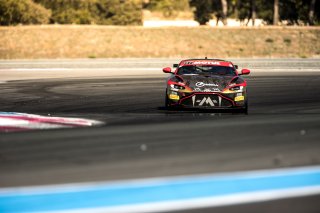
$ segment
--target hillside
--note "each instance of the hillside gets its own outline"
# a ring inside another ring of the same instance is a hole
[[[32,26],[0,27],[0,59],[7,59],[38,58],[106,58],[129,57],[200,57],[208,56],[213,57],[319,57],[320,53],[320,27],[274,27],[252,28],[214,28],[206,27],[154,28],[132,27],[98,26],[58,25],[52,25],[50,26]]]

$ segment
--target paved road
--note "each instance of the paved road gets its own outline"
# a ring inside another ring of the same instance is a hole
[[[136,76],[132,78],[117,78],[110,76],[83,78],[63,78],[15,81],[0,84],[0,111],[9,111],[95,119],[105,121],[107,125],[100,127],[0,134],[0,187],[67,183],[75,182],[98,181],[222,172],[316,165],[320,165],[320,95],[320,73],[312,70],[316,70],[320,60],[283,60],[248,60],[239,61],[241,66],[251,65],[261,70],[248,77],[250,102],[249,115],[243,115],[213,111],[166,111],[163,107],[165,74],[154,74],[147,76]],[[319,196],[290,199],[259,204],[240,206],[244,212],[257,212],[252,209],[262,212],[320,212],[320,206],[318,200]],[[281,70],[291,69],[297,63],[311,72],[278,72],[273,74],[262,72],[270,67]],[[2,62],[3,70],[18,69],[14,62]],[[216,212],[235,212],[239,207],[216,208]],[[151,66],[148,61],[138,66],[144,67]],[[36,63],[29,62],[28,68],[33,69]],[[89,64],[74,67],[84,67],[89,70]],[[165,65],[163,61],[159,64],[151,67]],[[53,66],[51,61],[45,68]]]
[[[159,72],[163,67],[172,66],[173,63],[177,63],[180,59],[93,59],[79,59],[75,60],[0,60],[0,68],[1,74],[0,83],[4,81],[28,79],[69,78],[92,78],[121,77],[130,76],[131,78],[138,75],[147,77],[154,76],[160,77],[164,75]],[[234,63],[238,64],[240,68],[249,68],[254,71],[253,76],[258,75],[262,72],[266,72],[270,74],[283,73],[293,73],[296,75],[302,75],[306,72],[320,72],[320,59],[231,59]]]

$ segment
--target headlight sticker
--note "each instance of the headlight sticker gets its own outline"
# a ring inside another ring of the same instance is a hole
[[[169,97],[169,99],[174,100],[179,100],[180,99],[179,95],[174,94],[170,94]]]
[[[244,101],[244,96],[236,96],[235,99],[235,101]]]

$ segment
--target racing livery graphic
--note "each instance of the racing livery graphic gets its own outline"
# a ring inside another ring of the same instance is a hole
[[[248,109],[247,88],[247,82],[240,75],[248,75],[251,71],[247,69],[242,69],[240,74],[237,70],[238,67],[231,62],[218,59],[209,59],[189,59],[181,61],[179,64],[174,64],[175,72],[169,67],[163,68],[163,72],[171,74],[167,80],[167,86],[165,100],[165,104],[167,108],[178,107],[191,108],[224,109],[235,109],[241,112],[247,113]]]

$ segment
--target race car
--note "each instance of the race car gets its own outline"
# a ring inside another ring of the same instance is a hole
[[[234,109],[239,112],[248,113],[247,82],[240,75],[248,75],[251,71],[247,69],[242,69],[240,74],[237,70],[238,66],[233,64],[232,62],[219,59],[206,59],[191,59],[183,60],[178,64],[174,64],[173,67],[176,68],[173,72],[170,67],[163,68],[163,72],[172,74],[168,78],[165,99],[165,106],[169,109],[176,107],[206,109]]]

